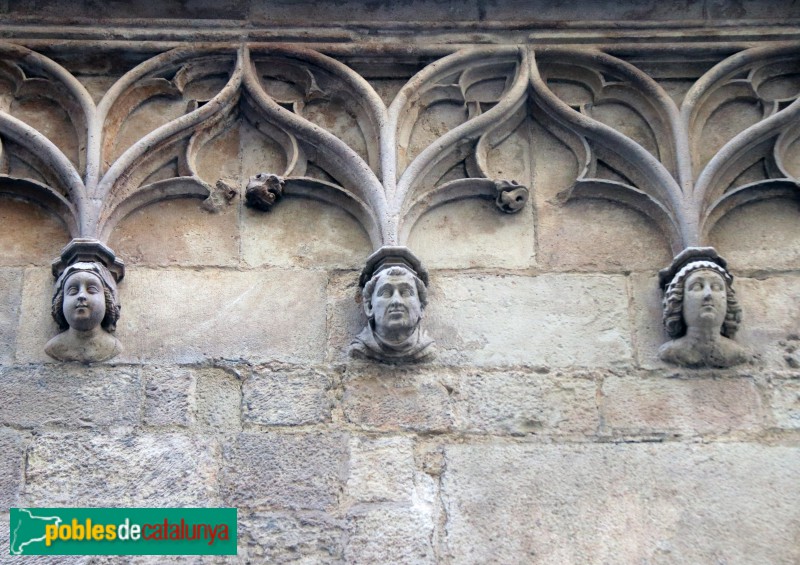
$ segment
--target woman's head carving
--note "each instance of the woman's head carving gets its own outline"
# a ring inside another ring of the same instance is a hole
[[[116,284],[109,270],[102,263],[86,262],[78,262],[67,267],[57,280],[52,305],[52,315],[61,330],[66,330],[72,327],[83,332],[96,326],[98,322],[105,331],[114,332],[120,313],[120,305],[118,300]]]
[[[687,324],[699,316],[718,316],[721,320],[720,333],[725,337],[734,338],[742,318],[742,310],[738,303],[732,284],[733,278],[724,267],[715,262],[707,260],[697,260],[688,263],[677,272],[666,288],[663,303],[663,322],[669,336],[674,339],[684,336],[687,330]],[[706,310],[705,314],[699,312],[695,314],[694,303],[689,321],[685,311],[685,302],[687,298],[687,292],[705,293],[705,298],[696,297],[698,301],[703,300],[706,306],[698,306],[698,309]],[[715,306],[717,290],[725,291],[724,305]],[[692,284],[687,290],[687,282]],[[725,288],[718,289],[718,284]],[[724,309],[724,318],[721,314]],[[701,275],[704,271],[706,276]]]

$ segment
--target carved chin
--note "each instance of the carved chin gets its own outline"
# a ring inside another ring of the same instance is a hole
[[[397,329],[405,327],[411,328],[412,326],[406,313],[398,313],[394,314],[387,315],[385,319],[383,325],[389,327],[393,329]]]
[[[697,315],[696,319],[698,323],[697,325],[705,327],[721,327],[725,317],[720,315],[716,308],[710,307],[712,308],[703,308]]]
[[[79,316],[72,316],[67,319],[69,326],[74,329],[80,331],[88,331],[93,329],[100,325],[100,320],[98,320],[90,313]]]

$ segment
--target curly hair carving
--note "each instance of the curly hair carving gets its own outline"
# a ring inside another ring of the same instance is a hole
[[[732,277],[718,265],[701,261],[699,262],[691,263],[677,273],[666,289],[662,304],[663,308],[663,324],[670,338],[674,339],[684,336],[687,330],[683,315],[683,304],[685,281],[690,274],[698,270],[709,270],[720,274],[725,282],[726,292],[726,303],[727,309],[726,316],[721,328],[721,334],[726,337],[733,338],[738,330],[742,317],[742,309],[738,302],[735,292],[732,286]]]

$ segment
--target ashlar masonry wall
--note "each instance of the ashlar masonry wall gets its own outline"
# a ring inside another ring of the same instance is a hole
[[[359,273],[374,247],[362,224],[337,206],[288,194],[266,214],[244,206],[244,189],[250,175],[286,166],[280,146],[261,135],[241,110],[197,152],[197,175],[211,187],[221,179],[237,193],[211,211],[197,199],[163,200],[140,208],[121,220],[107,241],[128,269],[119,287],[122,313],[116,333],[125,351],[111,361],[88,365],[55,361],[44,354],[45,343],[59,331],[49,313],[54,283],[50,265],[72,236],[59,218],[29,201],[0,193],[0,552],[3,562],[80,563],[666,563],[787,564],[800,562],[800,211],[797,199],[784,196],[743,205],[718,220],[706,241],[728,260],[745,317],[736,339],[754,354],[751,362],[727,369],[675,367],[658,359],[658,347],[665,342],[657,274],[675,255],[668,237],[644,214],[607,199],[563,199],[584,165],[534,102],[526,102],[519,125],[489,153],[487,168],[530,188],[530,201],[518,215],[501,215],[490,200],[464,199],[433,208],[421,217],[406,241],[432,274],[424,326],[437,342],[438,357],[427,363],[395,365],[348,358],[346,347],[366,323],[358,287]],[[234,557],[112,557],[14,558],[8,556],[8,508],[23,506],[231,506],[239,508],[239,554]],[[131,66],[154,55],[152,46],[135,55],[74,49],[46,53],[76,76],[96,100]],[[388,104],[411,76],[445,54],[392,55],[391,74],[361,52],[327,46],[325,54],[359,71]],[[629,55],[679,102],[693,83],[713,65],[739,50],[729,46],[696,58]],[[756,101],[734,97],[710,119],[701,150],[713,154],[762,110]],[[37,97],[9,103],[8,109],[62,147],[72,143],[63,111]],[[466,118],[458,104],[443,103],[421,112],[410,143],[424,148]],[[187,102],[161,97],[139,107],[117,144],[127,147]],[[598,103],[597,118],[637,140],[649,138],[642,121],[619,105]],[[310,117],[354,145],[360,143],[351,115],[331,105]],[[785,170],[800,173],[800,142],[783,153]],[[22,176],[23,166],[10,159],[5,172]]]

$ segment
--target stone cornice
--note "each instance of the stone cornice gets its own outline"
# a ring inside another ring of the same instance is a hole
[[[82,18],[57,19],[5,16],[0,24],[0,38],[46,52],[56,40],[58,46],[95,47],[101,41],[105,47],[148,52],[161,51],[187,42],[218,43],[289,43],[311,46],[329,52],[349,52],[356,48],[363,53],[364,46],[375,46],[388,51],[440,54],[470,45],[530,43],[534,45],[595,46],[615,50],[643,49],[647,50],[674,49],[681,51],[713,50],[717,52],[747,48],[770,42],[796,41],[800,39],[800,19],[752,20],[623,21],[618,22],[578,21],[418,21],[386,22],[364,21],[320,23],[316,22],[288,21],[274,24],[234,19],[136,19],[114,18],[101,20]]]

